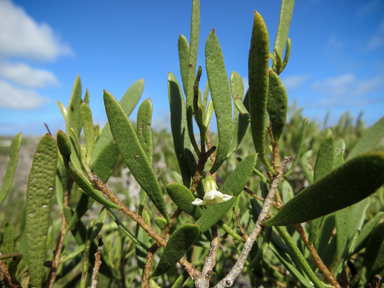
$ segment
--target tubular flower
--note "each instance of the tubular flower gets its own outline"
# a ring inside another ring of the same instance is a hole
[[[205,187],[204,185],[205,194],[202,200],[198,198],[197,198],[192,202],[191,203],[195,205],[204,205],[208,206],[213,205],[230,200],[232,196],[225,194],[224,194],[219,191],[217,191],[218,188],[214,179],[211,175],[207,175],[205,181]]]

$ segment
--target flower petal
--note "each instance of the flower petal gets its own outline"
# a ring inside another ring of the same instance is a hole
[[[196,205],[205,205],[203,200],[202,200],[198,198],[197,198],[192,202],[191,203],[191,204]]]

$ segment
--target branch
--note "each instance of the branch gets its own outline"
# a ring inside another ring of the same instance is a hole
[[[337,288],[341,288],[341,287],[331,272],[327,268],[318,254],[314,246],[308,242],[308,238],[301,224],[295,224],[294,226],[300,235],[308,250],[314,259],[317,266],[330,283]]]
[[[215,224],[212,228],[212,240],[208,255],[205,259],[204,265],[201,273],[197,278],[195,281],[195,286],[198,288],[202,288],[209,287],[209,283],[211,276],[213,272],[213,267],[216,265],[217,249],[219,245],[219,240],[217,236],[217,227]]]
[[[95,262],[93,270],[92,281],[91,288],[97,288],[98,281],[97,279],[100,267],[102,262],[101,261],[101,252],[103,243],[101,234],[99,234],[99,239],[98,237],[99,242],[98,246],[97,251],[95,254]]]
[[[51,268],[49,275],[47,279],[46,286],[48,288],[52,288],[55,282],[56,277],[58,268],[60,264],[61,253],[63,248],[65,238],[66,234],[67,220],[64,213],[64,209],[63,209],[61,217],[61,223],[60,232],[56,248],[54,254],[54,260],[52,261]],[[68,208],[69,204],[69,194],[67,191],[64,195],[63,200],[63,206]]]
[[[286,165],[289,160],[289,157],[285,157],[281,168],[276,175],[273,180],[270,187],[269,193],[265,199],[264,204],[256,223],[247,241],[244,245],[241,253],[238,260],[231,270],[214,288],[220,288],[229,287],[233,286],[234,281],[241,272],[242,271],[248,255],[256,239],[262,228],[262,223],[268,218],[268,214],[272,205],[274,200],[277,187],[282,176],[282,172]]]

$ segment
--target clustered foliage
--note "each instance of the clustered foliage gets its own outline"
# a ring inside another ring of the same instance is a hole
[[[279,23],[273,53],[270,52],[268,31],[261,15],[255,12],[249,57],[249,89],[245,92],[241,76],[233,71],[228,79],[219,42],[214,31],[209,34],[205,48],[207,84],[203,92],[198,87],[203,68],[197,66],[200,20],[200,0],[192,0],[191,40],[181,35],[178,43],[182,88],[173,73],[168,75],[168,89],[171,117],[171,131],[151,131],[152,104],[148,98],[139,105],[136,127],[128,118],[140,99],[144,86],[142,78],[132,85],[119,102],[105,90],[104,101],[108,122],[102,129],[93,124],[88,90],[83,98],[80,77],[76,78],[68,107],[57,102],[66,123],[65,132],[58,130],[55,140],[49,132],[40,141],[35,152],[28,182],[26,196],[5,199],[11,189],[22,140],[21,132],[13,138],[9,151],[10,158],[0,193],[1,246],[0,263],[0,287],[163,287],[301,287],[380,287],[384,269],[384,146],[380,142],[384,135],[384,117],[367,130],[360,117],[355,125],[348,113],[344,114],[337,125],[329,129],[305,118],[295,106],[288,108],[288,96],[279,76],[287,66],[291,47],[288,31],[294,4],[294,0],[282,0]],[[211,134],[209,125],[212,115],[216,117],[218,134]]]

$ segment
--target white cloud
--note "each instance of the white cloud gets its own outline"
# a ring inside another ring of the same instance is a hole
[[[0,76],[8,80],[10,80],[17,84],[28,87],[39,88],[58,85],[58,81],[52,72],[44,70],[38,69],[34,69],[23,63],[15,63],[15,64],[5,61],[0,61]]]
[[[51,27],[45,23],[38,23],[28,15],[22,8],[15,5],[8,0],[0,0],[0,56],[7,57],[12,57],[14,56],[43,61],[53,61],[60,55],[68,55],[72,53],[71,49],[68,45],[60,43],[59,39],[54,33]]]
[[[380,11],[381,0],[372,0],[370,1],[366,1],[364,5],[358,8],[356,12],[359,17],[363,17],[371,13],[376,11]]]
[[[37,108],[41,106],[45,103],[49,101],[49,99],[45,97],[40,95],[36,92],[32,90],[27,89],[23,89],[15,87],[4,81],[0,80],[0,108],[25,110]]]
[[[384,75],[379,75],[373,78],[369,79],[359,79],[353,74],[347,74],[336,77],[332,77],[322,81],[317,81],[312,84],[312,91],[317,92],[322,92],[325,96],[323,99],[322,104],[326,105],[331,104],[336,104],[363,105],[371,103],[378,100],[369,97],[369,94],[376,91],[383,86],[384,80]],[[364,99],[360,97],[364,95]]]
[[[367,45],[366,44],[366,49],[371,50],[377,49],[384,46],[384,18],[379,25],[379,26],[376,32],[372,35],[371,36],[369,41]]]
[[[324,47],[324,50],[332,52],[336,50],[340,50],[344,45],[344,42],[340,40],[340,39],[335,36],[331,36],[333,37],[330,37]]]
[[[282,78],[282,81],[284,85],[287,90],[292,90],[296,91],[312,76],[308,75],[292,75],[294,76],[290,76]]]

